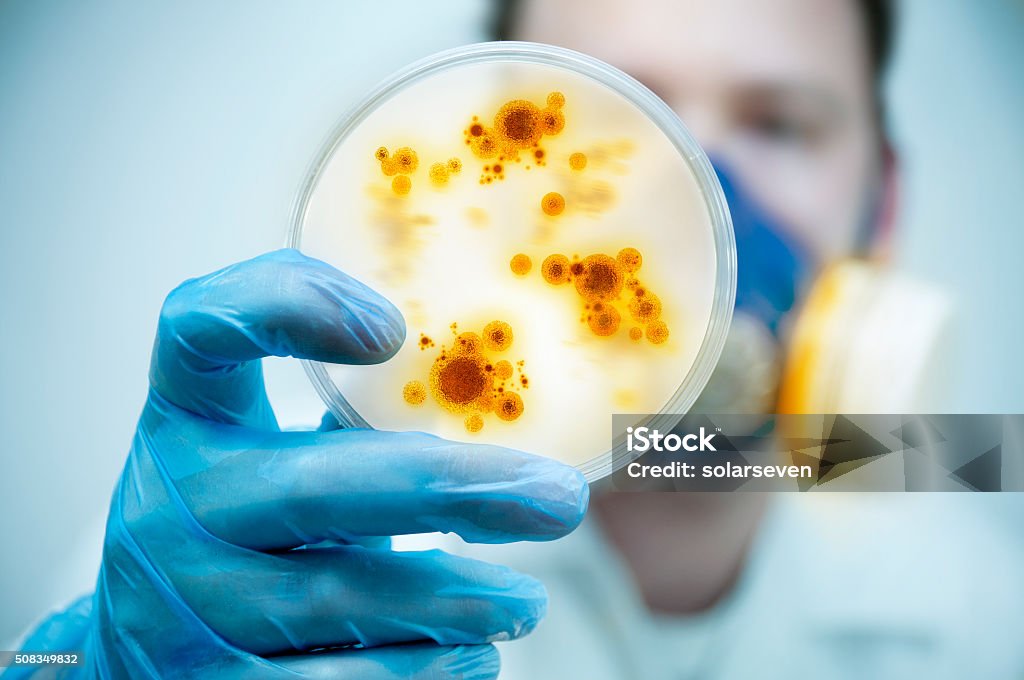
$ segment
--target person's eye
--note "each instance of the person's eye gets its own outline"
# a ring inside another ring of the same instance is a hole
[[[750,107],[740,111],[737,117],[740,128],[750,135],[767,143],[794,146],[812,146],[821,140],[827,127],[818,116],[784,107],[771,107],[771,105],[761,105],[761,107]]]
[[[751,130],[762,136],[782,140],[802,140],[806,132],[800,123],[782,116],[763,115],[753,118],[748,124]]]
[[[744,116],[741,123],[750,133],[767,141],[775,143],[796,144],[812,144],[820,138],[820,127],[812,122],[796,116],[782,112],[772,111],[751,112]]]

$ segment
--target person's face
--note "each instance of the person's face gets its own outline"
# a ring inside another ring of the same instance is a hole
[[[748,191],[808,248],[818,265],[848,253],[855,243],[880,173],[880,155],[866,37],[855,0],[717,0],[713,2],[686,0],[525,0],[516,29],[516,38],[565,46],[605,60],[639,79],[674,108],[712,158],[724,162]]]

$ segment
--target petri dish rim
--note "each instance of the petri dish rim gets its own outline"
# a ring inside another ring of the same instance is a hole
[[[707,156],[675,112],[646,86],[622,71],[590,56],[569,49],[539,43],[504,41],[471,44],[439,52],[412,63],[384,80],[358,104],[344,114],[326,138],[303,177],[291,213],[286,246],[301,250],[302,230],[310,200],[325,167],[342,141],[375,110],[377,106],[395,91],[448,68],[482,62],[509,61],[543,65],[570,70],[589,78],[627,99],[655,124],[688,164],[697,182],[710,218],[716,258],[714,291],[709,322],[695,359],[679,386],[660,411],[644,422],[649,426],[664,430],[671,429],[692,406],[706,385],[720,357],[731,321],[736,291],[736,249],[731,217],[720,183]],[[373,428],[348,401],[328,374],[323,363],[303,359],[302,364],[315,389],[328,408],[343,427]],[[576,467],[592,482],[607,476],[632,460],[625,450],[625,442],[620,438],[605,452]]]

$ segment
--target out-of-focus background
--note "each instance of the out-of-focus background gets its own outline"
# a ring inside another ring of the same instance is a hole
[[[0,649],[53,606],[91,589],[95,573],[81,566],[82,545],[98,559],[104,513],[146,393],[148,359],[158,311],[165,293],[182,280],[282,245],[292,203],[308,163],[334,122],[379,79],[413,59],[447,47],[485,39],[490,4],[473,0],[451,2],[159,3],[8,0],[0,3],[0,536]],[[908,0],[899,3],[901,27],[889,89],[894,137],[902,156],[903,193],[896,254],[899,268],[943,286],[956,299],[956,361],[946,367],[955,386],[942,410],[953,412],[1024,412],[1024,303],[1024,229],[1018,204],[1024,176],[1024,92],[1019,75],[1024,56],[1024,3],[1007,1]],[[294,362],[273,361],[267,370],[282,422],[300,425],[317,421],[322,407]],[[1003,519],[1023,505],[1014,498],[978,497]]]

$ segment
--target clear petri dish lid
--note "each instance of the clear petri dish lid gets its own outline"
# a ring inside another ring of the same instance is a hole
[[[500,42],[460,47],[419,61],[387,80],[341,120],[318,154],[298,196],[287,243],[354,276],[390,299],[404,314],[408,337],[394,358],[377,366],[348,366],[306,362],[307,373],[330,410],[344,426],[430,432],[448,438],[505,446],[552,457],[580,468],[591,482],[627,463],[623,442],[612,440],[612,414],[638,414],[637,422],[669,430],[697,399],[721,353],[734,304],[736,273],[734,238],[726,201],[707,157],[672,110],[639,82],[603,62],[570,50],[532,43]]]

